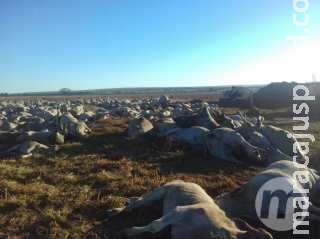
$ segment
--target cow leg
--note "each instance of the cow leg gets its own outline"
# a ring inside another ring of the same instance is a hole
[[[165,185],[163,186],[158,188],[149,193],[130,202],[129,205],[124,209],[130,211],[133,209],[141,207],[145,205],[149,205],[156,201],[163,199],[165,195],[167,188]]]
[[[162,230],[166,227],[170,225],[176,221],[179,220],[180,216],[179,212],[177,210],[173,210],[162,217],[158,219],[153,221],[147,225],[145,226],[137,227],[133,227],[125,229],[125,232],[126,236],[133,236],[141,234],[145,232],[157,233],[158,232]]]
[[[134,209],[141,207],[145,205],[149,205],[153,203],[155,201],[163,199],[166,192],[166,186],[162,186],[149,193],[144,196],[140,197],[133,197],[129,199],[129,202],[127,206],[125,207],[118,208],[114,208],[110,210],[107,211],[107,218],[113,217],[114,216],[124,211],[131,211]]]

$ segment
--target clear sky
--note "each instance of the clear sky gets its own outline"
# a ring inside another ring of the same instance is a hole
[[[310,81],[312,74],[319,74],[320,52],[320,0],[309,0],[310,6],[307,12],[311,16],[308,24],[309,34],[304,33],[305,27],[296,27],[292,20],[294,12],[292,0],[135,0],[0,0],[0,92],[20,92],[58,90],[64,87],[75,89],[91,89],[121,87],[192,86],[245,84],[264,84],[273,81]],[[293,52],[291,44],[285,37],[292,35],[310,36],[310,45],[307,51]],[[298,20],[304,21],[304,14],[298,14]]]

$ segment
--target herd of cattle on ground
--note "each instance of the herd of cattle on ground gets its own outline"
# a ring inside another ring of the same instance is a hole
[[[163,216],[145,226],[133,227],[124,231],[128,237],[138,235],[145,232],[155,233],[170,225],[171,229],[171,238],[175,239],[244,238],[273,238],[270,234],[262,229],[254,229],[244,222],[246,230],[240,229],[232,218],[238,218],[244,215],[251,218],[257,218],[254,203],[256,194],[260,187],[268,180],[279,177],[286,177],[289,183],[293,185],[297,184],[292,175],[297,169],[292,161],[292,156],[297,156],[298,160],[304,161],[306,157],[301,150],[294,154],[291,146],[298,141],[293,137],[288,137],[290,132],[274,126],[265,124],[263,117],[256,112],[249,114],[241,113],[230,115],[224,113],[214,104],[200,101],[182,102],[172,102],[167,96],[141,100],[117,100],[104,97],[90,99],[58,100],[49,101],[45,100],[28,101],[8,100],[0,102],[0,154],[1,158],[16,156],[24,158],[31,157],[34,153],[58,150],[57,145],[62,145],[71,140],[79,140],[90,136],[91,131],[90,126],[99,121],[113,116],[128,117],[129,121],[126,140],[156,140],[163,139],[169,146],[179,144],[205,155],[208,159],[212,158],[225,161],[235,165],[246,164],[252,164],[266,166],[265,170],[249,180],[246,184],[236,191],[223,195],[214,200],[198,185],[182,181],[173,181],[161,187],[142,197],[132,199],[127,207],[113,210],[109,215],[150,204],[157,200],[163,200]],[[302,191],[306,189],[310,190],[310,220],[320,221],[320,193],[320,178],[315,170],[310,168],[303,168],[308,172],[310,180],[308,184],[299,184],[298,189]],[[284,212],[286,208],[280,208]]]

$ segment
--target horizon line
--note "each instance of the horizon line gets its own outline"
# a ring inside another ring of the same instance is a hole
[[[258,87],[267,85],[269,84],[228,84],[224,85],[208,85],[200,86],[202,85],[196,86],[168,86],[160,87],[162,86],[157,86],[151,87],[153,86],[139,87],[134,86],[122,87],[103,88],[95,89],[84,89],[74,90],[70,88],[66,87],[64,87],[59,90],[37,91],[14,92],[0,92],[0,95],[5,95],[3,94],[10,96],[10,95],[37,94],[55,94],[53,93],[61,94],[61,90],[65,89],[69,89],[70,90],[70,94],[77,93],[81,93],[97,91],[104,91],[121,90],[142,89],[167,89],[172,88],[177,89],[208,88],[215,88],[236,87]],[[274,82],[269,83],[270,84]]]

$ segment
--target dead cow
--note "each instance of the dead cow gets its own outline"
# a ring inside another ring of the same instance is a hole
[[[240,230],[236,225],[234,221],[227,217],[226,215],[206,192],[197,184],[176,180],[156,189],[150,193],[136,200],[123,209],[118,209],[129,211],[136,208],[151,204],[158,200],[163,200],[163,216],[147,225],[138,227],[132,227],[124,230],[127,237],[140,235],[145,232],[155,233],[161,231],[167,226],[171,226],[171,239],[208,239],[219,238],[223,239],[250,238],[260,239],[263,238],[272,238],[269,234],[263,231],[259,231],[255,230],[248,232]],[[251,233],[255,235],[247,235]]]
[[[196,150],[200,150],[204,151],[205,149],[205,140],[206,136],[210,131],[207,129],[203,127],[197,126],[193,126],[189,128],[176,128],[175,130],[169,131],[167,137],[166,135],[166,139],[169,143],[169,144],[173,143],[177,143],[184,146],[189,147]]]
[[[188,128],[194,126],[200,126],[206,128],[210,130],[217,128],[220,126],[211,115],[209,111],[209,107],[203,107],[199,113],[189,116],[182,116],[174,118],[175,121],[178,126],[184,128]]]
[[[60,131],[66,136],[71,138],[86,137],[91,131],[91,129],[87,126],[85,122],[80,121],[74,117],[71,113],[65,113],[58,117],[58,123],[59,131]]]
[[[240,164],[251,161],[252,162],[262,162],[261,153],[260,155],[261,150],[258,148],[252,145],[243,138],[241,134],[232,129],[228,128],[219,128],[214,130],[207,134],[206,139],[206,147],[209,154],[214,157],[220,159],[234,163]]]
[[[255,206],[257,194],[258,192],[264,184],[272,180],[281,178],[285,184],[278,185],[276,184],[272,186],[276,189],[278,186],[280,191],[284,189],[284,187],[295,189],[295,190],[285,196],[288,198],[282,198],[282,202],[279,202],[278,215],[286,215],[287,209],[287,203],[282,203],[285,202],[289,202],[289,198],[294,196],[294,192],[298,198],[304,195],[305,190],[309,190],[310,204],[309,210],[310,214],[309,219],[320,221],[320,209],[315,205],[320,205],[320,178],[315,170],[301,165],[298,167],[291,161],[284,160],[273,163],[264,171],[250,179],[249,182],[233,192],[223,195],[217,198],[217,202],[221,208],[222,208],[226,211],[228,215],[235,217],[246,216],[258,220],[258,218]],[[292,176],[299,171],[305,174],[302,178],[308,177],[308,183],[300,183]],[[261,212],[268,216],[269,213],[269,207],[262,207],[266,210]],[[271,198],[263,198],[263,202],[268,200]]]
[[[133,119],[129,122],[128,131],[128,138],[131,139],[135,139],[149,132],[154,128],[152,123],[147,119],[143,117],[139,118],[135,118]]]
[[[12,147],[1,153],[4,155],[14,154],[18,155],[22,157],[27,157],[32,156],[32,153],[37,150],[45,150],[49,149],[49,147],[35,141],[26,141],[22,143]]]

